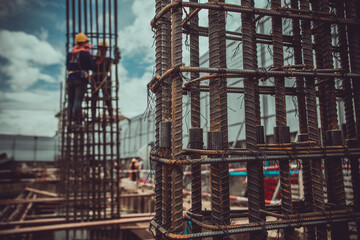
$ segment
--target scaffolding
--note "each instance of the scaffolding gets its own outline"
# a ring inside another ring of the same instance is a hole
[[[105,41],[108,45],[106,56],[103,60],[104,64],[96,64],[97,68],[104,68],[95,70],[89,80],[82,107],[81,118],[81,126],[74,126],[67,118],[66,111],[62,111],[62,133],[61,192],[66,200],[64,206],[64,214],[67,222],[82,222],[111,220],[120,218],[120,129],[119,125],[120,117],[118,103],[118,94],[119,86],[117,61],[119,57],[118,47],[117,0],[66,0],[66,49],[68,53],[74,44],[75,35],[81,32],[85,33],[92,45],[91,50],[97,60],[98,44]],[[81,231],[81,237],[88,239],[111,238],[117,239],[119,235],[118,226],[113,226],[109,228],[103,227],[87,231],[85,235]],[[79,238],[79,231],[67,231],[67,239]],[[63,109],[65,109],[69,97],[66,93]]]
[[[308,239],[326,239],[329,231],[332,239],[349,239],[351,233],[360,235],[359,155],[360,119],[360,65],[359,4],[357,0],[341,1],[318,0],[290,1],[271,0],[262,8],[255,7],[255,0],[242,0],[240,4],[229,4],[222,0],[211,0],[207,3],[201,3],[197,0],[156,0],[156,14],[150,25],[155,29],[156,53],[156,75],[147,85],[155,95],[155,148],[150,159],[155,163],[155,217],[150,224],[155,233],[156,239],[187,239],[211,237],[215,239],[230,239],[230,234],[249,233],[251,239],[266,239],[268,230],[282,230],[285,239],[296,239],[296,228],[304,227]],[[244,95],[246,148],[230,148],[228,142],[228,97],[230,93]],[[246,162],[248,210],[234,210],[230,208],[229,183],[229,163]],[[263,165],[264,161],[276,161],[280,171],[280,183],[281,205],[265,204]],[[274,144],[265,143],[264,129],[261,123],[260,95],[275,95],[275,109]],[[286,96],[296,96],[299,132],[297,142],[290,142],[290,133],[286,116]],[[304,199],[294,200],[291,193],[290,162],[300,163],[303,174]],[[203,150],[203,131],[200,124],[200,94],[209,93],[209,114],[210,130],[207,134],[207,148]],[[226,44],[229,40],[241,43],[242,51],[242,68],[227,68]],[[201,165],[210,165],[211,211],[202,209]],[[187,147],[183,148],[183,111],[184,93],[191,97],[191,125]],[[183,166],[191,166],[191,206],[183,215]],[[353,191],[353,204],[346,204],[343,171],[343,165],[350,165]],[[273,65],[271,69],[264,69],[258,61],[257,46],[271,47]],[[207,37],[209,44],[209,67],[199,65],[199,37]],[[232,13],[241,14],[240,32],[226,30],[226,15]],[[346,127],[344,134],[339,129],[336,97],[344,99]],[[190,66],[183,66],[184,33],[190,41]],[[266,17],[271,19],[270,33],[257,33],[256,24]],[[292,64],[284,65],[284,45],[292,49]],[[208,10],[208,26],[199,26],[199,12]],[[291,26],[291,33],[284,33],[283,24],[286,20]],[[184,234],[185,222],[191,222],[191,234]],[[227,87],[235,79],[242,79],[239,87]],[[269,83],[266,87],[258,85],[260,81]],[[334,68],[334,62],[340,62],[340,68]],[[244,221],[237,224],[232,223],[239,218]],[[349,228],[349,223],[355,223],[355,229]],[[295,87],[287,86],[293,80]]]

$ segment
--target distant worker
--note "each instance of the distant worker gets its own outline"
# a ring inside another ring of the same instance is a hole
[[[136,158],[132,158],[131,162],[129,166],[129,170],[131,170],[129,174],[129,178],[133,181],[137,181],[139,168],[139,164],[137,162]]]
[[[91,105],[92,109],[92,118],[94,119],[96,115],[96,104],[99,94],[99,90],[101,89],[105,103],[108,109],[108,111],[110,122],[113,122],[113,113],[111,93],[112,89],[112,85],[110,73],[112,64],[118,64],[120,57],[118,48],[115,48],[115,59],[111,59],[110,57],[107,57],[107,51],[109,47],[108,42],[101,41],[98,45],[98,53],[94,58],[96,67],[95,68],[92,79],[93,84],[92,89],[92,101]]]
[[[86,90],[87,84],[89,80],[89,70],[94,70],[95,66],[92,55],[90,51],[90,45],[88,39],[86,35],[82,33],[78,33],[75,38],[76,45],[72,49],[71,53],[68,53],[67,62],[68,77],[67,78],[67,85],[68,101],[67,114],[69,126],[72,126],[72,122],[75,122],[75,127],[81,127],[82,115],[81,117],[82,105],[82,101],[84,97]]]

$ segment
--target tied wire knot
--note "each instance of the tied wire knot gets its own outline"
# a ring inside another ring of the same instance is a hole
[[[224,76],[227,72],[226,68],[219,68],[219,69],[218,73],[219,77],[223,77],[223,74]]]
[[[263,160],[266,160],[266,156],[268,156],[264,153],[266,153],[265,150],[260,149],[260,151],[259,149],[256,154],[256,158],[258,161],[261,157]]]
[[[258,77],[256,76],[260,74],[258,73],[265,73],[266,75],[266,76],[259,79],[262,83],[263,82],[265,81],[270,77],[268,71],[267,72],[266,68],[262,67],[258,67],[257,69],[256,67],[255,73],[255,77]]]
[[[214,224],[227,236],[225,237],[230,237],[230,235],[229,231],[228,226],[224,221],[223,219],[222,222],[225,227],[224,229],[221,225],[220,225],[217,223]]]
[[[176,3],[176,5],[173,5],[175,6],[171,8],[171,12],[172,14],[176,12],[178,8],[186,8],[184,7],[183,7],[182,0],[178,0],[174,2]]]
[[[173,75],[178,74],[180,75],[181,74],[180,67],[184,66],[183,65],[182,63],[179,63],[173,66],[171,74]]]

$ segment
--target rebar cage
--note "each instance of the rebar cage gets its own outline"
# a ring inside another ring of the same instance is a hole
[[[66,0],[66,27],[67,33],[66,52],[69,53],[75,44],[74,39],[77,34],[81,32],[87,35],[90,43],[92,55],[98,57],[98,44],[105,41],[108,46],[105,59],[109,65],[96,65],[100,69],[95,69],[89,79],[82,106],[81,117],[81,124],[76,126],[67,119],[66,108],[69,94],[65,94],[62,113],[62,157],[61,176],[62,192],[66,200],[64,208],[64,214],[68,222],[81,221],[80,222],[120,218],[120,137],[118,95],[119,85],[117,64],[119,59],[118,45],[118,4],[117,0]],[[86,231],[81,229],[81,236],[90,239],[108,238],[117,239],[119,235],[118,227],[105,228],[103,227]],[[77,237],[80,231],[67,231],[67,238]]]
[[[156,53],[156,75],[147,86],[155,95],[155,149],[151,154],[151,160],[155,162],[155,208],[156,214],[150,225],[157,239],[176,239],[212,237],[216,239],[230,239],[231,234],[248,232],[251,239],[267,239],[267,230],[282,229],[285,240],[297,238],[295,228],[304,227],[307,239],[326,239],[330,231],[332,239],[349,239],[350,234],[360,234],[359,161],[360,151],[358,141],[360,137],[360,37],[358,29],[360,23],[359,2],[355,0],[320,0],[316,1],[302,0],[268,0],[261,9],[254,0],[242,0],[235,4],[228,3],[224,0],[211,0],[203,4],[196,0],[155,0],[156,14],[150,25],[155,29]],[[246,142],[246,148],[230,148],[228,141],[228,101],[230,93],[243,95]],[[229,163],[246,162],[248,210],[234,210],[230,208],[229,183]],[[281,205],[265,204],[263,163],[267,161],[277,161],[280,171],[280,187]],[[265,143],[264,130],[261,119],[264,109],[260,109],[260,95],[275,95],[275,109],[274,144]],[[291,193],[290,162],[300,162],[303,179],[304,199],[294,200]],[[296,142],[291,142],[286,112],[288,96],[296,96],[298,133]],[[201,165],[210,164],[211,211],[202,209]],[[191,166],[191,208],[183,212],[183,169],[185,165]],[[189,95],[191,122],[187,148],[183,148],[184,94]],[[347,204],[345,198],[343,167],[349,165],[353,190],[353,201]],[[208,37],[208,66],[199,65],[199,37]],[[346,125],[345,142],[338,123],[337,98],[341,98],[344,103]],[[242,50],[232,61],[241,61],[240,66],[235,67],[226,55],[228,41],[235,41]],[[266,47],[271,53],[271,68],[267,69],[259,59],[257,49]],[[227,14],[240,14],[237,31],[229,31],[226,26]],[[203,117],[209,119],[210,130],[207,134],[206,150],[203,149],[203,130],[199,121]],[[184,66],[183,49],[189,38],[190,66]],[[208,26],[199,26],[199,11],[208,13]],[[257,26],[264,19],[268,20],[268,31],[260,32]],[[208,93],[209,105],[200,104],[200,94]],[[201,116],[201,108],[208,108],[209,115]],[[191,222],[190,231],[185,232],[185,224]],[[239,224],[231,223],[240,218],[244,220]],[[240,84],[230,87],[235,80]]]

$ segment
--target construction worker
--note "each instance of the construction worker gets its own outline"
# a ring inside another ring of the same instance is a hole
[[[131,170],[129,174],[129,178],[133,181],[137,181],[139,168],[139,164],[137,162],[136,158],[132,158],[131,162],[129,166],[129,170]]]
[[[92,116],[94,120],[96,113],[96,104],[100,89],[101,89],[108,111],[110,122],[113,122],[113,112],[111,94],[111,84],[112,86],[111,79],[109,73],[113,64],[117,64],[120,57],[118,48],[115,48],[115,59],[110,59],[112,58],[107,57],[107,51],[109,47],[108,42],[101,41],[98,45],[98,52],[94,59],[96,67],[92,78],[93,83],[92,92]]]
[[[94,70],[95,66],[92,55],[90,51],[90,45],[88,39],[86,35],[82,33],[78,33],[75,38],[75,45],[70,53],[68,53],[67,62],[68,77],[67,78],[67,85],[68,101],[67,114],[69,126],[72,126],[72,122],[75,122],[75,127],[81,127],[81,109],[82,101],[84,97],[86,90],[87,85],[89,78],[89,70]]]

